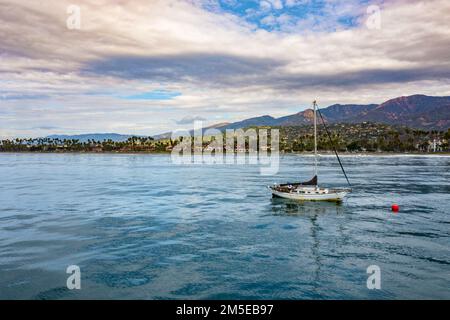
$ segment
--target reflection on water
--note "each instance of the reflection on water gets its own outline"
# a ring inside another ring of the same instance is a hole
[[[283,155],[278,176],[260,176],[258,166],[208,165],[181,166],[172,164],[168,155],[0,154],[0,276],[0,298],[65,299],[73,298],[186,299],[299,299],[450,298],[449,208],[450,200],[450,157],[342,157],[354,189],[343,203],[321,202],[300,202],[272,197],[265,186],[290,180],[303,180],[311,175],[311,157]],[[320,157],[319,182],[335,188],[346,184],[334,157]],[[66,290],[66,267],[73,264],[81,267],[82,291]],[[382,290],[368,290],[366,268],[374,264],[380,266],[382,274]],[[400,204],[400,212],[394,215],[390,210],[392,203]]]
[[[310,236],[312,240],[311,247],[311,254],[314,267],[313,275],[313,281],[316,291],[320,282],[321,268],[322,263],[321,259],[320,240],[318,234],[322,231],[319,225],[318,220],[319,215],[325,215],[327,214],[336,215],[344,213],[343,202],[311,201],[297,201],[289,199],[285,199],[277,197],[271,198],[273,214],[275,215],[296,217],[297,216],[305,217],[309,223],[310,229]],[[342,239],[346,236],[342,231],[342,225],[338,227],[339,235]]]
[[[300,215],[312,217],[315,217],[319,214],[341,214],[344,212],[343,207],[343,202],[313,201],[298,201],[276,197],[271,198],[272,207],[273,215],[282,215],[293,216]]]

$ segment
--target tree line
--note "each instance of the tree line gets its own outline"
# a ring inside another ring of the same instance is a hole
[[[372,123],[361,123],[357,124],[328,124],[330,138],[322,126],[318,127],[318,151],[332,151],[334,147],[341,152],[449,152],[450,128],[446,131],[413,129],[406,127]],[[151,137],[141,137],[133,136],[124,141],[114,141],[110,139],[101,141],[90,140],[82,141],[75,139],[41,138],[21,138],[0,140],[0,152],[150,152],[170,152],[176,144],[182,141],[182,137],[176,140],[168,139],[155,140]],[[314,146],[313,128],[309,125],[303,126],[277,127],[255,127],[251,129],[278,129],[280,133],[280,143],[279,150],[283,152],[308,152],[313,150]],[[203,147],[208,145],[207,139],[204,140]]]

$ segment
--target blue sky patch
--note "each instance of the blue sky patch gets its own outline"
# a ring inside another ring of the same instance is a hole
[[[217,0],[215,10],[219,9],[227,13],[233,14],[238,16],[260,29],[264,29],[268,31],[289,31],[289,28],[295,27],[297,23],[304,28],[308,27],[310,30],[333,31],[337,29],[344,29],[357,27],[358,18],[365,13],[367,6],[374,3],[379,3],[384,1],[356,0],[348,1],[340,0],[336,1],[322,0],[248,0],[244,1],[232,0]],[[213,7],[205,5],[205,9],[212,10]],[[304,25],[303,22],[308,22],[313,25]]]
[[[179,92],[170,91],[166,90],[153,90],[153,91],[131,95],[123,97],[121,98],[128,100],[170,100],[181,95],[181,93]]]

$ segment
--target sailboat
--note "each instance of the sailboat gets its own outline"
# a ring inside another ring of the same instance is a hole
[[[276,184],[267,187],[271,190],[273,196],[294,200],[309,201],[334,201],[338,202],[342,201],[347,194],[351,192],[351,188],[334,188],[318,187],[318,174],[317,141],[317,112],[318,110],[329,139],[332,143],[331,137],[324,120],[317,106],[317,102],[313,101],[314,121],[314,175],[312,179],[306,182],[292,183]],[[349,186],[351,187],[350,183],[343,167],[336,149],[333,147],[336,156]]]

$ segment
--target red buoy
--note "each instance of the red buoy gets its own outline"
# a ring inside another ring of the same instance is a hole
[[[392,207],[392,211],[394,212],[398,212],[399,210],[399,205],[397,204],[393,204]]]

